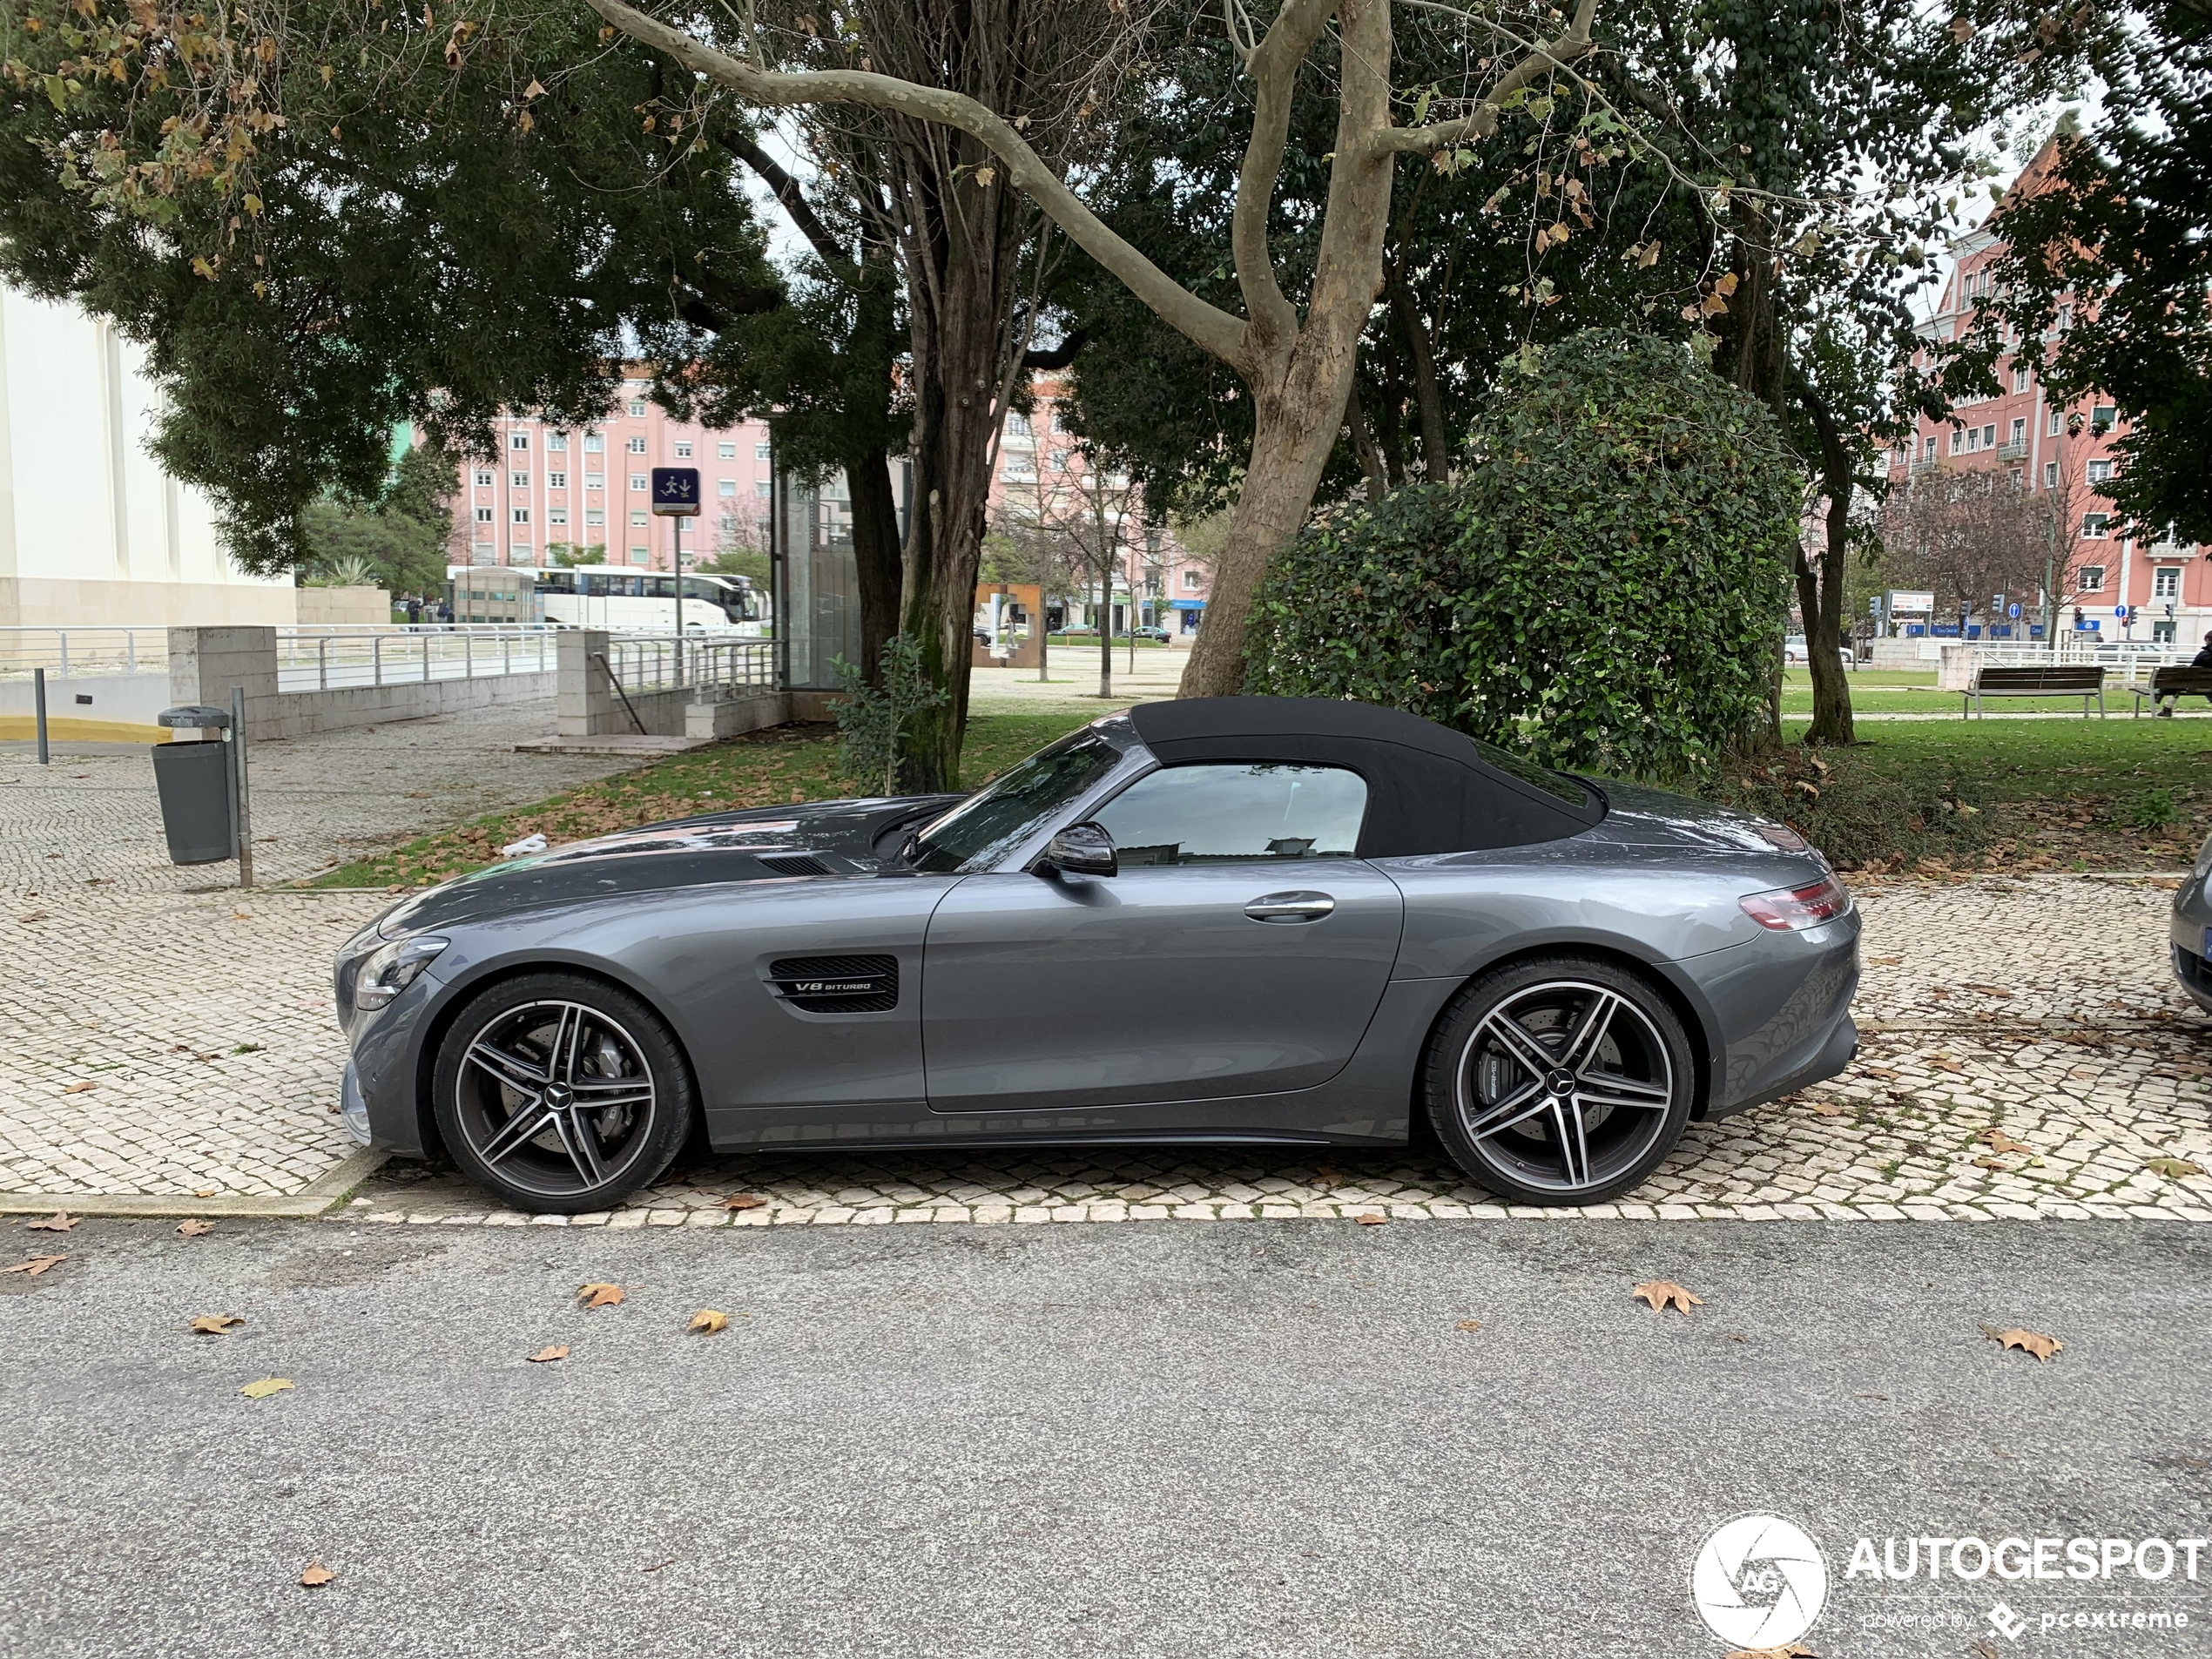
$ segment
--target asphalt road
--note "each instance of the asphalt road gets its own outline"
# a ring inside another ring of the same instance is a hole
[[[9,1230],[11,1244],[69,1253],[52,1272],[0,1279],[0,1654],[30,1656],[919,1655],[1719,1656],[1689,1602],[1690,1558],[1718,1522],[1761,1508],[1797,1521],[1821,1544],[1834,1588],[1807,1645],[1827,1659],[1888,1654],[2175,1654],[2212,1652],[2212,1558],[2197,1581],[1895,1583],[1844,1575],[1858,1536],[2183,1536],[2212,1531],[2212,1230],[2146,1224],[1187,1224],[608,1231],[226,1222],[196,1240],[164,1224],[95,1219],[62,1238]],[[2098,1608],[2186,1613],[2188,1629],[2045,1631],[2044,1615]],[[1978,1325],[2033,1327],[2066,1344],[2048,1365],[1986,1341]],[[1647,1311],[1629,1285],[1673,1278],[1706,1298],[1690,1316]],[[247,1322],[229,1337],[188,1335],[188,1317],[235,1312]],[[620,1307],[576,1309],[585,1280],[623,1285]],[[2028,1622],[2016,1643],[1986,1629],[2000,1597]],[[699,1307],[732,1316],[721,1336],[682,1333]],[[273,1374],[297,1386],[255,1401],[237,1390]],[[336,1574],[320,1589],[295,1582],[311,1558]]]

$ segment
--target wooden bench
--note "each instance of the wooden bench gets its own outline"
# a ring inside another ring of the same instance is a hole
[[[2177,700],[2185,695],[2202,695],[2212,698],[2212,668],[2200,668],[2184,664],[2172,664],[2155,669],[2148,686],[2129,686],[2136,699],[2134,713],[2140,718],[2146,700],[2154,704],[2165,699]]]
[[[1962,693],[1962,717],[1981,714],[1981,700],[1986,697],[2077,697],[2082,699],[2084,718],[2088,717],[2090,699],[2094,698],[2100,718],[2105,712],[2103,686],[2106,671],[2102,665],[2056,665],[2007,666],[1985,664],[1976,666],[1972,682]]]

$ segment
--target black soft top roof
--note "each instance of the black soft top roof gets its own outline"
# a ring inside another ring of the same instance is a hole
[[[1339,765],[1359,772],[1369,787],[1369,805],[1358,851],[1359,857],[1393,857],[1518,846],[1562,839],[1596,824],[1605,814],[1602,801],[1578,783],[1479,744],[1459,732],[1400,710],[1336,698],[1238,698],[1183,699],[1136,705],[1129,714],[1139,739],[1166,765],[1207,760],[1243,760]]]

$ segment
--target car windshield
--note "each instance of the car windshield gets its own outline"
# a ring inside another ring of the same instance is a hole
[[[1577,807],[1588,806],[1591,797],[1585,786],[1572,777],[1547,768],[1525,757],[1482,739],[1470,738],[1482,759],[1492,766]]]
[[[982,791],[933,823],[919,836],[911,865],[926,873],[950,873],[964,867],[992,864],[1112,769],[1120,758],[1120,750],[1100,735],[1087,730],[1072,733],[1019,763]]]

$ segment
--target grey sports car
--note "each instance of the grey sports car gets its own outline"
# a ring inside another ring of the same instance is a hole
[[[1226,698],[1152,704],[1104,718],[1036,752],[974,796],[863,799],[699,816],[519,858],[406,899],[346,944],[336,964],[337,1010],[352,1043],[342,1109],[355,1137],[408,1156],[443,1151],[502,1200],[536,1211],[601,1211],[663,1173],[695,1129],[718,1151],[1156,1141],[1392,1147],[1426,1131],[1487,1190],[1518,1203],[1595,1202],[1634,1188],[1669,1154],[1689,1120],[1723,1117],[1838,1073],[1853,1055],[1858,916],[1824,860],[1788,828],[1669,795],[1560,774],[1406,713],[1345,701]]]
[[[2171,935],[2173,963],[2177,978],[2199,1007],[2212,1015],[2212,836],[2209,836],[2201,847],[2190,878],[2175,896]]]

